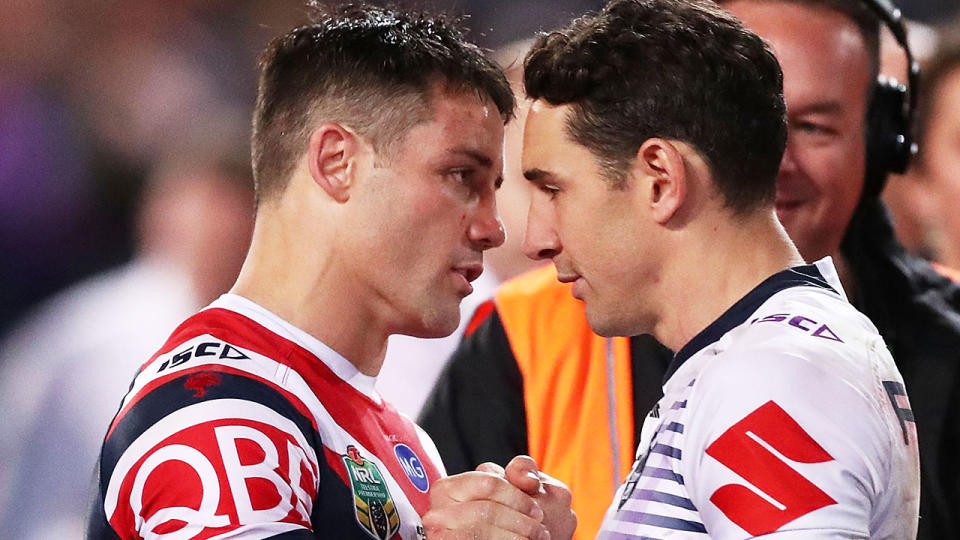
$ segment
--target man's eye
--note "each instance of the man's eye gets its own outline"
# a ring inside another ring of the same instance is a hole
[[[466,169],[456,169],[458,170],[453,170],[448,173],[448,176],[458,183],[469,184],[470,180],[470,170]]]
[[[797,122],[790,126],[793,130],[816,135],[832,134],[832,130],[826,126],[821,124],[810,122]]]
[[[451,169],[446,173],[446,177],[451,183],[455,190],[463,196],[469,198],[474,198],[479,197],[484,190],[483,179],[476,169],[468,168]]]
[[[552,198],[556,196],[559,193],[560,189],[556,186],[551,185],[547,184],[539,184],[539,189],[548,195]]]

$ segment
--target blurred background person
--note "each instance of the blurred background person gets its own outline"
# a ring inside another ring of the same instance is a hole
[[[252,231],[253,203],[252,180],[244,146],[228,154],[202,145],[161,160],[149,181],[137,214],[137,254],[123,266],[92,276],[49,299],[11,332],[0,348],[0,406],[6,413],[0,417],[0,509],[0,528],[9,538],[80,538],[92,472],[103,434],[140,363],[159,348],[178,322],[228,290],[239,271]]]
[[[960,18],[953,26],[945,27],[936,51],[922,72],[921,94],[917,127],[917,133],[920,149],[914,164],[909,173],[925,191],[930,194],[931,204],[926,225],[926,234],[932,254],[933,260],[954,270],[960,269],[960,165]]]
[[[925,235],[924,217],[929,213],[929,195],[908,172],[901,174],[891,173],[882,194],[882,198],[889,210],[896,229],[896,236],[907,250],[929,259],[930,251]],[[882,29],[880,46],[882,74],[906,85],[908,68],[905,56],[892,33],[887,29]],[[930,58],[936,47],[938,32],[931,26],[914,21],[905,21],[908,40],[915,59],[922,65]],[[912,131],[916,134],[920,124],[916,120]],[[909,165],[910,169],[916,168],[916,158]],[[925,98],[918,99],[918,109],[922,109],[922,102]],[[923,93],[923,84],[918,87],[919,93]],[[921,77],[926,78],[925,73],[921,69]]]
[[[92,147],[83,137],[84,128],[77,113],[71,106],[60,75],[60,64],[72,56],[67,40],[48,37],[67,35],[68,26],[64,17],[54,16],[55,2],[48,0],[25,0],[4,5],[0,19],[0,253],[0,331],[31,303],[65,285],[84,271],[85,232],[96,220],[91,189]]]
[[[517,106],[514,119],[505,127],[504,152],[504,182],[498,191],[497,203],[501,220],[507,233],[507,239],[503,245],[488,252],[486,256],[486,262],[499,283],[535,268],[546,266],[546,262],[530,260],[523,252],[522,245],[526,229],[526,222],[531,194],[531,187],[522,174],[521,159],[522,140],[525,121],[531,103],[525,96],[522,79],[523,73],[523,60],[533,41],[528,38],[504,45],[495,52],[494,57],[503,68],[513,90],[517,97]]]
[[[906,173],[891,180],[891,188],[885,196],[897,223],[898,235],[909,248],[935,261],[944,272],[951,273],[960,280],[960,214],[956,211],[960,200],[960,18],[952,24],[942,26],[937,40],[930,47],[922,66],[915,132],[920,150]]]
[[[0,22],[0,248],[5,255],[0,263],[0,332],[37,301],[77,279],[128,260],[134,251],[133,209],[145,177],[161,156],[187,132],[216,137],[217,127],[229,119],[246,123],[246,112],[253,98],[253,59],[270,31],[252,32],[256,24],[246,16],[252,3],[199,0],[171,3],[154,0],[133,3],[85,0],[71,4],[45,0],[5,3]],[[293,6],[277,12],[293,15]]]

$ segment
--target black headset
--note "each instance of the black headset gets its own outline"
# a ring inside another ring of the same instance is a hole
[[[908,65],[907,86],[897,80],[880,75],[874,87],[867,115],[866,147],[867,151],[867,175],[862,198],[877,196],[882,189],[888,172],[901,173],[905,172],[911,158],[917,151],[917,145],[913,140],[911,128],[915,111],[920,70],[907,41],[907,32],[900,10],[889,0],[862,0],[864,5],[870,9],[889,29],[905,53]]]

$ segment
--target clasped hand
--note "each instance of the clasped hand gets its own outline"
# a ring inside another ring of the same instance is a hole
[[[422,518],[429,540],[479,540],[484,539],[567,540],[572,537],[577,521],[574,512],[570,509],[571,497],[569,489],[561,482],[539,471],[534,460],[527,456],[517,456],[504,468],[492,463],[481,464],[476,470],[444,478],[436,482],[430,489],[431,508]]]

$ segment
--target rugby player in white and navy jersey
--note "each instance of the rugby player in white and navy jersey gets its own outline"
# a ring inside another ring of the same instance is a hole
[[[97,497],[89,520],[88,537],[96,539],[321,538],[353,539],[492,538],[567,538],[575,525],[567,488],[538,473],[530,458],[518,457],[505,470],[489,463],[472,472],[445,478],[442,463],[427,435],[380,398],[374,387],[390,334],[441,337],[457,328],[460,302],[482,270],[482,252],[504,242],[493,195],[501,180],[503,124],[512,114],[514,99],[503,73],[445,19],[362,5],[319,14],[315,22],[275,39],[263,54],[252,141],[257,213],[252,246],[233,290],[179,326],[159,352],[142,366],[107,433],[99,463]]]
[[[526,122],[522,161],[525,177],[535,186],[524,245],[529,257],[554,260],[560,281],[573,282],[573,295],[584,301],[590,327],[603,336],[649,334],[676,352],[665,378],[664,396],[645,419],[633,471],[618,491],[604,519],[599,538],[914,538],[918,527],[919,469],[916,432],[906,390],[886,346],[871,322],[848,303],[830,258],[806,265],[774,214],[775,178],[787,139],[781,70],[763,41],[714,4],[697,0],[614,0],[598,14],[576,20],[567,28],[539,38],[525,61],[525,91],[535,100]]]

